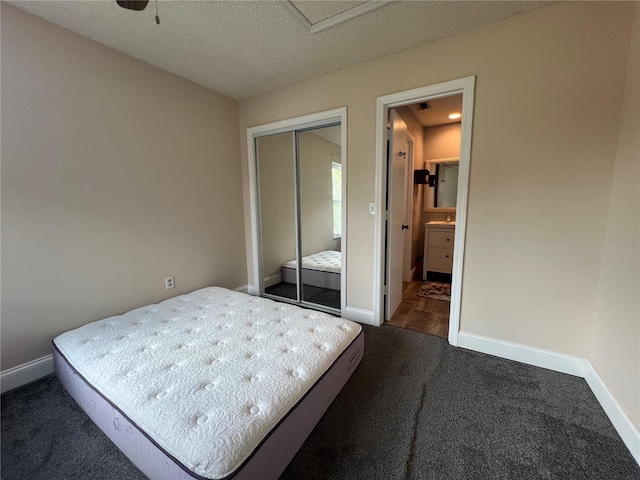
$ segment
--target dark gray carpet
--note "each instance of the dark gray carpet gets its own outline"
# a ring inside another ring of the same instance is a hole
[[[365,356],[360,366],[282,476],[282,480],[385,479],[640,479],[640,469],[616,433],[594,396],[582,379],[450,347],[444,339],[386,326],[381,328],[365,327]],[[2,396],[1,475],[3,479],[134,479],[145,478],[110,442],[71,400],[53,376]]]

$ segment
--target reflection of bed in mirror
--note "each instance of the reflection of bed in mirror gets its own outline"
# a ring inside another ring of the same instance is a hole
[[[341,252],[337,251],[327,250],[302,257],[302,284],[339,291],[341,288]],[[297,271],[297,264],[296,260],[291,260],[282,265],[281,270],[281,276],[283,282],[295,284],[297,281],[296,275]]]

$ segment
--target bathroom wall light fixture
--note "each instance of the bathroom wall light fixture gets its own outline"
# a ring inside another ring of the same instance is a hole
[[[414,184],[427,184],[431,187],[436,186],[436,175],[430,175],[429,169],[414,170]]]
[[[431,185],[432,179],[435,180],[436,176],[434,175],[429,175],[429,170],[414,170],[413,175],[413,183],[417,185],[427,185],[427,184]]]
[[[419,170],[415,170],[414,173],[414,184],[428,184],[429,182],[429,170],[425,169],[421,169]]]

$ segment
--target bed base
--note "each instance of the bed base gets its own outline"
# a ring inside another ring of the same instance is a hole
[[[308,269],[302,268],[302,280],[303,284],[321,288],[339,291],[341,290],[341,274],[332,272]],[[282,266],[281,269],[282,282],[297,284],[297,273],[296,269]]]

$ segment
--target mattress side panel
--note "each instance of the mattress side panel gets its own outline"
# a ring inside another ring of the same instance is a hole
[[[144,474],[153,479],[193,480],[195,477],[188,473],[150,441],[120,412],[112,406],[84,381],[69,365],[58,351],[54,349],[53,353],[56,376],[69,394],[91,419],[105,434]]]

